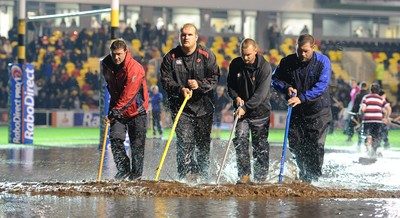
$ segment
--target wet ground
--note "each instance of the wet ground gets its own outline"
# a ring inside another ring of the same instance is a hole
[[[116,172],[110,150],[106,151],[101,183],[97,182],[100,152],[97,146],[59,147],[0,146],[0,217],[119,217],[123,216],[142,217],[254,217],[269,215],[283,217],[324,217],[328,216],[349,217],[361,216],[382,217],[395,217],[400,215],[400,172],[398,168],[400,161],[400,152],[392,149],[382,151],[384,156],[373,161],[366,159],[364,148],[350,147],[327,148],[322,178],[310,185],[295,180],[295,167],[290,161],[286,163],[284,182],[277,184],[282,145],[272,145],[270,158],[271,166],[269,182],[264,184],[244,185],[233,185],[237,178],[234,150],[231,150],[221,178],[221,185],[215,185],[215,179],[226,148],[227,141],[213,141],[211,156],[211,180],[205,183],[185,183],[176,180],[175,144],[172,143],[161,172],[159,182],[153,181],[166,141],[149,139],[146,143],[146,150],[143,180],[135,182],[124,181],[118,182],[112,179]],[[287,160],[291,160],[288,153]]]

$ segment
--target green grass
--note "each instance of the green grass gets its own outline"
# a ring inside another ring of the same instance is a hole
[[[78,146],[98,144],[100,140],[99,137],[100,132],[99,128],[69,128],[35,127],[34,138],[34,145],[43,146]],[[353,142],[346,142],[347,135],[342,134],[343,130],[337,130],[332,134],[327,136],[326,146],[350,146],[357,142],[357,136],[353,136]],[[269,140],[270,142],[279,143],[283,143],[284,129],[270,129]],[[400,129],[399,129],[389,131],[389,141],[392,147],[400,147]],[[8,127],[4,126],[0,126],[0,145],[8,145]],[[221,138],[227,140],[229,139],[230,131],[226,130],[221,132]],[[170,133],[170,129],[165,129],[163,136],[164,140],[168,138]],[[147,135],[151,137],[151,131],[148,131]]]
[[[72,128],[63,128],[41,127],[35,127],[34,134],[34,145],[52,146],[56,146],[58,145],[63,146],[68,145],[72,146],[76,145],[80,146],[81,145],[85,145],[94,144],[99,142],[99,135],[100,131],[99,128],[78,128],[80,127]],[[8,127],[2,126],[0,129],[0,134],[1,136],[0,141],[0,145],[8,144]]]
[[[357,143],[358,137],[358,135],[354,135],[351,143],[346,141],[348,137],[347,135],[343,134],[343,130],[341,129],[337,129],[339,130],[335,130],[333,134],[329,134],[327,137],[325,146],[351,146]],[[279,143],[283,143],[284,137],[284,129],[270,129],[269,138],[269,142]],[[400,129],[396,129],[394,130],[390,130],[389,133],[389,142],[392,148],[393,147],[399,147],[400,149]],[[224,139],[229,139],[230,132],[228,131],[221,131],[221,138]]]

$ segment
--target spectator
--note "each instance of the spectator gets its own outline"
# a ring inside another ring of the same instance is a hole
[[[72,18],[71,21],[70,27],[75,28],[77,27],[77,23],[75,18]]]
[[[353,78],[351,79],[350,80],[350,84],[351,88],[349,96],[350,96],[350,100],[347,106],[346,113],[351,112],[352,107],[353,108],[355,96],[359,93],[360,89],[360,87],[358,87],[357,81]],[[351,126],[353,126],[354,123],[352,119],[352,115],[350,115],[346,114],[347,119],[347,123],[344,131],[346,135],[354,134],[353,130],[350,130]],[[351,132],[353,133],[350,133]]]
[[[131,43],[133,39],[136,39],[137,38],[135,33],[134,32],[132,27],[128,26],[128,28],[127,26],[122,34],[122,38],[128,42]]]
[[[365,143],[368,154],[372,157],[379,156],[381,155],[381,151],[377,149],[381,146],[382,135],[381,134],[382,126],[389,122],[389,118],[391,114],[391,108],[389,103],[383,98],[379,95],[380,87],[378,83],[373,83],[370,87],[370,94],[365,95],[362,101],[361,106],[361,111],[363,115],[364,130],[367,137]]]
[[[307,25],[304,25],[303,29],[300,31],[300,35],[307,34],[309,33],[309,29],[308,29]]]
[[[143,41],[142,32],[142,25],[139,21],[139,18],[136,22],[135,26],[136,32],[136,34],[139,40],[142,41]]]
[[[226,94],[224,86],[217,86],[217,89],[214,98],[216,103],[215,104],[214,123],[215,128],[216,126],[215,137],[215,138],[220,139],[221,122],[223,117],[226,113],[231,107],[231,103],[230,100]]]
[[[61,28],[65,28],[66,27],[66,23],[65,18],[61,18],[60,26]]]
[[[274,24],[269,27],[267,34],[269,42],[269,49],[275,49],[279,48],[280,38],[280,32],[277,24]]]
[[[161,105],[163,101],[163,95],[159,92],[159,88],[157,85],[153,85],[150,89],[149,96],[152,110],[151,111],[152,115],[153,135],[155,137],[156,137],[156,133],[158,129],[159,137],[162,138],[163,130],[161,124]]]
[[[347,141],[351,141],[351,139],[354,133],[354,128],[355,128],[357,124],[356,122],[361,123],[361,117],[359,113],[360,111],[360,106],[362,102],[363,97],[368,94],[369,91],[368,90],[367,83],[363,81],[360,84],[361,91],[357,94],[356,95],[354,99],[354,104],[351,110],[352,114],[350,119],[352,120],[351,124],[349,127],[349,137]],[[361,130],[357,130],[359,131],[358,144],[358,146],[360,146],[362,141],[362,134]]]
[[[384,77],[385,70],[385,66],[383,61],[379,61],[381,62],[378,62],[376,66],[375,73],[376,79],[379,86],[382,87],[382,81]]]

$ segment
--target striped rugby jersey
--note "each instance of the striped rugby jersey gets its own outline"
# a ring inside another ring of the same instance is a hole
[[[382,119],[384,118],[384,109],[387,104],[388,104],[385,99],[383,99],[380,95],[373,93],[364,96],[364,97],[361,104],[362,107],[363,105],[366,107],[363,118],[364,123],[382,123]]]

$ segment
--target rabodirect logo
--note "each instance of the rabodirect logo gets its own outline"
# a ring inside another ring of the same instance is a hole
[[[20,67],[16,65],[13,65],[11,68],[11,75],[14,80],[17,80],[18,78],[22,78],[22,71]]]

